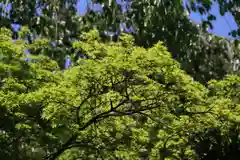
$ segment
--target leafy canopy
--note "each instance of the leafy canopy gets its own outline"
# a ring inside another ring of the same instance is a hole
[[[101,42],[98,30],[93,30],[87,33],[83,33],[79,40],[73,43],[73,47],[84,55],[82,59],[77,60],[76,65],[64,71],[60,70],[57,62],[43,55],[50,50],[41,50],[38,55],[29,56],[24,52],[29,48],[33,50],[45,48],[48,44],[43,39],[31,44],[26,43],[22,40],[13,41],[10,37],[11,33],[8,29],[1,29],[0,49],[1,57],[1,86],[0,90],[1,110],[0,155],[5,159],[54,159],[58,158],[62,160],[81,159],[137,159],[141,158],[158,159],[203,159],[209,157],[234,159],[235,155],[240,153],[236,147],[239,143],[236,139],[239,134],[239,76],[229,76],[221,81],[214,80],[209,82],[209,89],[195,81],[182,70],[178,62],[173,59],[165,46],[160,41],[152,47],[147,49],[142,47],[135,46],[133,37],[127,34],[122,34],[118,42]]]
[[[58,63],[60,68],[64,68],[65,59],[70,57],[74,64],[77,60],[80,54],[72,48],[73,41],[77,40],[80,34],[95,28],[98,29],[103,40],[110,39],[105,33],[109,31],[116,34],[113,39],[118,39],[120,33],[131,31],[137,45],[147,47],[151,47],[159,41],[162,41],[174,58],[180,63],[182,68],[196,80],[205,84],[211,79],[221,79],[226,75],[232,73],[239,73],[239,65],[235,65],[239,57],[238,40],[231,41],[225,38],[214,36],[207,32],[207,27],[212,28],[212,21],[216,20],[216,15],[209,13],[214,3],[219,4],[219,11],[222,16],[228,12],[233,15],[237,24],[240,16],[238,11],[239,1],[207,0],[193,0],[189,1],[183,0],[134,0],[128,1],[124,0],[120,1],[112,0],[98,0],[86,1],[87,7],[86,12],[83,16],[79,16],[77,12],[77,5],[80,0],[54,0],[50,1],[42,0],[8,0],[1,3],[0,8],[1,15],[0,16],[1,21],[0,26],[12,29],[11,24],[16,24],[29,27],[30,32],[26,37],[31,44],[39,36],[56,43],[56,47],[52,49],[50,57],[55,59]],[[207,18],[198,26],[189,20],[187,12],[196,12],[203,15]],[[101,11],[94,11],[93,6],[96,4],[102,6]],[[231,33],[235,38],[240,32],[236,30]],[[17,38],[21,36],[15,31],[13,37]]]

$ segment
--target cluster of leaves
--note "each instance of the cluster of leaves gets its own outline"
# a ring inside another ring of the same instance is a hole
[[[86,1],[88,7],[87,12],[83,17],[77,16],[76,9],[77,0],[55,0],[51,1],[41,0],[34,1],[30,0],[9,0],[0,5],[1,13],[0,18],[1,22],[1,26],[11,28],[11,24],[14,23],[24,26],[28,26],[31,32],[27,39],[32,43],[34,35],[40,36],[55,42],[57,44],[56,48],[51,51],[52,55],[50,57],[56,60],[63,70],[66,56],[71,56],[74,63],[77,62],[76,53],[72,47],[72,42],[77,39],[80,33],[96,28],[100,31],[102,38],[109,36],[104,34],[104,31],[110,31],[117,34],[117,38],[122,31],[121,24],[126,24],[127,28],[133,28],[133,35],[136,41],[135,42],[138,46],[151,47],[160,40],[164,42],[164,44],[175,59],[180,63],[182,68],[196,80],[206,84],[211,79],[222,79],[226,74],[235,72],[233,65],[234,57],[239,53],[239,49],[225,38],[221,38],[211,35],[205,31],[206,27],[212,27],[212,21],[216,19],[215,15],[209,13],[214,2],[218,3],[220,8],[220,12],[223,16],[227,12],[231,13],[235,16],[235,20],[238,21],[238,16],[237,8],[239,5],[239,1],[207,0],[188,1],[178,0],[124,0],[120,2],[115,0],[93,0],[91,2]],[[202,23],[202,27],[198,27],[187,18],[186,11],[191,12],[197,12],[208,17]],[[103,7],[101,12],[92,10],[90,6],[95,4],[99,4]],[[10,13],[4,10],[4,5],[11,5]],[[237,35],[238,31],[233,31],[232,35]]]
[[[57,62],[43,55],[45,51],[38,54],[29,56],[25,54],[25,50],[31,48],[32,50],[42,48],[46,45],[45,40],[40,40],[35,44],[28,44],[21,40],[13,41],[9,30],[2,28],[0,34],[1,74],[1,84],[0,93],[1,97],[0,146],[0,156],[4,159],[46,159],[53,160],[58,158],[62,160],[81,159],[155,159],[202,159],[214,156],[218,159],[234,158],[235,154],[239,154],[238,150],[239,140],[239,116],[240,101],[239,88],[240,80],[239,76],[229,76],[221,81],[214,80],[209,82],[209,89],[195,81],[182,70],[179,63],[172,58],[166,47],[160,41],[152,47],[147,49],[142,47],[135,46],[133,37],[127,34],[121,34],[119,41],[103,43],[97,30],[82,34],[79,41],[73,42],[73,48],[82,53],[88,58],[79,59],[75,66],[63,71],[59,69]]]
[[[231,43],[226,38],[222,38],[211,35],[206,30],[207,26],[212,28],[212,21],[217,18],[209,12],[214,2],[208,0],[192,1],[188,1],[184,4],[181,0],[164,1],[160,0],[139,0],[123,1],[129,5],[125,12],[123,6],[115,1],[111,1],[113,4],[105,3],[108,1],[98,1],[96,0],[95,3],[100,3],[103,7],[102,15],[97,12],[90,12],[84,17],[87,21],[91,16],[92,22],[100,31],[108,29],[113,32],[121,32],[121,23],[125,23],[129,27],[133,27],[134,31],[133,34],[136,40],[136,45],[147,47],[151,47],[160,40],[164,42],[174,59],[181,63],[183,69],[189,74],[193,76],[195,80],[205,83],[211,79],[221,79],[227,74],[233,71],[232,61],[234,56],[239,53],[239,50]],[[207,19],[203,21],[200,27],[190,21],[183,6],[186,6],[188,12],[198,12],[203,15],[207,15]],[[219,1],[220,6],[222,7],[226,5]]]
[[[77,16],[77,12],[76,6],[77,0],[55,0],[51,1],[45,0],[8,0],[4,2],[1,1],[0,10],[0,14],[1,12],[0,18],[1,22],[0,27],[6,27],[10,29],[12,24],[16,24],[22,26],[28,26],[31,32],[35,36],[41,36],[46,37],[51,40],[56,41],[60,44],[64,44],[69,46],[69,40],[77,35],[79,31],[79,26],[81,23],[81,17]],[[28,37],[30,42],[34,37]],[[16,38],[18,37],[16,31],[15,33]]]
[[[44,147],[48,144],[51,145],[52,140],[48,134],[48,122],[41,118],[41,114],[42,107],[37,100],[37,98],[44,98],[38,93],[40,88],[47,87],[48,83],[55,83],[60,80],[52,73],[52,70],[58,70],[58,66],[56,62],[51,60],[47,57],[43,56],[27,56],[25,53],[26,46],[23,40],[18,40],[14,42],[11,37],[11,33],[9,30],[2,28],[0,34],[0,52],[1,60],[0,64],[1,72],[1,87],[0,91],[1,107],[0,135],[1,151],[0,156],[4,159],[25,159],[29,157],[34,157],[32,159],[43,152]]]

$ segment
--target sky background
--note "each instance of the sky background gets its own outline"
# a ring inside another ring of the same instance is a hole
[[[217,17],[217,20],[213,22],[214,29],[209,31],[219,36],[223,36],[225,37],[232,38],[227,34],[232,30],[237,29],[237,25],[233,17],[230,13],[225,14],[225,16],[221,16],[219,12],[219,7],[217,3],[214,3],[213,7],[212,8],[211,13]],[[198,23],[200,22],[203,17],[198,13],[191,13],[189,17],[189,18]]]
[[[217,20],[215,21],[213,21],[213,25],[214,29],[209,31],[219,36],[223,36],[227,38],[233,39],[232,37],[227,34],[232,30],[237,29],[237,26],[234,20],[234,19],[231,14],[228,13],[224,15],[226,16],[221,16],[219,13],[219,7],[217,3],[214,3],[213,7],[212,8],[211,13],[215,15],[217,18]],[[79,0],[77,8],[80,15],[81,15],[85,14],[87,6],[86,0]],[[190,19],[198,23],[202,21],[200,20],[205,18],[206,17],[202,17],[199,13],[191,13],[189,16]],[[95,6],[96,9],[99,9],[99,6]],[[118,1],[120,0],[116,0]]]

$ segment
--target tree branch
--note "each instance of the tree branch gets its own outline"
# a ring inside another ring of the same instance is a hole
[[[100,114],[96,116],[95,116],[88,121],[83,127],[79,128],[79,131],[81,131],[85,129],[89,126],[94,123],[99,122],[99,118],[100,119],[108,117],[109,113],[114,112],[115,112],[115,110],[127,102],[127,100],[124,100],[122,101],[116,106],[107,111]]]
[[[76,111],[76,119],[78,120],[76,120],[78,125],[80,125],[80,118],[79,114],[81,106],[91,97],[90,95],[86,97],[77,108]]]
[[[84,130],[91,125],[100,121],[104,118],[111,117],[106,115],[108,115],[116,109],[118,108],[127,102],[127,100],[124,100],[122,101],[116,106],[115,107],[92,118],[84,125],[77,130],[82,131]],[[73,147],[75,146],[73,145],[77,143],[75,142],[78,136],[78,134],[73,135],[64,145],[62,145],[58,150],[58,151],[50,155],[43,159],[54,160],[61,155],[64,151]]]
[[[60,149],[58,149],[58,151],[52,154],[50,154],[50,155],[45,157],[44,159],[53,160],[54,160],[62,154],[65,150],[69,149],[69,147],[76,139],[78,135],[76,134],[74,135],[63,145],[62,145]]]

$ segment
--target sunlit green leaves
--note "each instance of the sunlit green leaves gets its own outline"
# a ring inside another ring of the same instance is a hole
[[[32,49],[45,48],[44,52],[51,55],[51,50],[45,49],[49,47],[49,40],[38,40],[29,45],[22,43],[14,43],[10,40],[9,35],[5,35],[9,41],[0,41],[0,47],[2,56],[0,68],[1,72],[1,85],[0,90],[1,110],[0,115],[2,119],[0,137],[0,145],[6,149],[0,151],[4,157],[11,158],[14,153],[18,151],[17,159],[49,159],[57,157],[62,160],[77,159],[130,159],[148,158],[153,160],[162,158],[169,159],[198,159],[204,154],[210,154],[211,149],[209,145],[228,148],[233,143],[227,140],[234,137],[229,133],[236,132],[240,122],[239,77],[231,74],[222,80],[212,80],[207,87],[195,81],[180,68],[180,64],[174,60],[163,43],[159,42],[150,48],[139,47],[134,45],[134,38],[127,34],[121,34],[120,41],[116,42],[102,42],[97,29],[84,34],[81,38],[73,43],[73,47],[88,57],[78,60],[75,66],[60,72],[57,62],[41,54],[27,56],[23,53],[28,46]],[[222,137],[221,141],[213,142],[220,134]],[[221,150],[221,154],[225,154],[225,150]],[[5,143],[12,143],[6,147]]]

